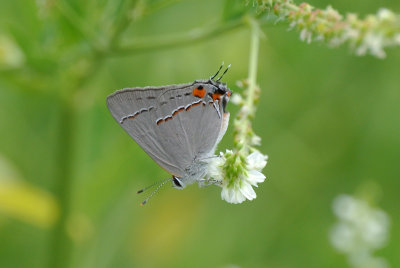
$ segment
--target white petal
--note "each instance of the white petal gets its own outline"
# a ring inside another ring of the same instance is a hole
[[[261,143],[261,138],[258,136],[254,134],[251,139],[251,144],[256,145],[260,145]]]
[[[224,163],[224,159],[221,157],[214,157],[208,161],[208,163],[207,176],[216,179],[214,180],[222,181],[224,177],[224,173],[222,167]]]
[[[243,100],[240,94],[236,93],[234,94],[233,95],[230,100],[230,102],[236,105],[240,105],[243,101]]]
[[[241,203],[247,199],[251,200],[255,198],[256,196],[255,192],[254,191],[249,183],[245,181],[239,181],[232,187],[228,187],[225,185],[222,190],[221,195],[222,200],[224,200],[230,203],[236,204]]]
[[[221,198],[229,203],[237,204],[242,202],[246,199],[243,195],[237,188],[238,187],[229,187],[229,188],[225,186],[226,187],[223,187],[221,194]]]
[[[232,202],[230,202],[229,189],[225,187],[224,187],[221,192],[221,199],[226,201],[230,203]]]
[[[256,194],[254,190],[250,184],[244,181],[243,180],[242,188],[241,186],[240,191],[243,195],[245,197],[249,200],[255,199],[256,198]]]
[[[266,178],[265,175],[258,171],[254,170],[250,170],[248,173],[248,178],[245,179],[252,185],[255,186],[257,186],[257,183],[261,183],[264,182],[265,178]]]
[[[383,39],[384,39],[383,35],[371,33],[367,33],[364,38],[364,42],[363,42],[372,55],[374,55],[378,57],[379,58],[384,58],[386,55],[383,49]]]
[[[395,19],[395,15],[391,10],[384,8],[382,8],[378,10],[377,17],[382,20],[390,20]]]
[[[297,22],[296,21],[292,21],[289,26],[289,29],[292,29],[296,26]]]
[[[233,191],[234,197],[234,202],[232,202],[236,204],[241,203],[246,200],[246,197],[241,193],[240,189],[235,189],[237,190]]]
[[[250,169],[262,170],[265,166],[267,163],[268,156],[266,155],[264,155],[257,151],[254,152],[248,156],[247,155],[248,167]]]
[[[400,45],[400,34],[395,34],[393,39],[395,43],[395,44]]]
[[[226,154],[233,154],[233,151],[232,150],[226,149],[225,155]],[[224,154],[222,152],[219,154]]]

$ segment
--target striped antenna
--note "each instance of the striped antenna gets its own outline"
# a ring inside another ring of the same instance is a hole
[[[159,185],[145,200],[140,203],[141,206],[144,206],[153,195],[164,185],[169,181],[171,180],[171,178],[167,178],[160,183],[161,182],[157,182],[137,192],[138,194],[141,193],[146,190],[153,187],[154,185],[159,184]]]
[[[222,68],[224,64],[224,62],[222,62],[222,63],[218,70],[214,75],[210,77],[210,80],[212,80],[218,75]]]
[[[165,179],[161,180],[159,180],[148,186],[138,191],[137,190],[137,194],[143,193],[145,191],[155,186],[156,185],[157,185],[165,181]]]
[[[228,69],[232,66],[231,65],[230,63],[228,66],[221,76],[216,80],[215,81],[217,82],[221,80],[223,76],[227,73]]]

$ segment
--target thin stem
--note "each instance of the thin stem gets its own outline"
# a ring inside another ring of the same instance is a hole
[[[58,98],[60,111],[59,120],[60,124],[58,130],[58,146],[56,154],[57,162],[55,193],[59,200],[60,212],[60,216],[54,227],[54,231],[52,239],[49,267],[54,268],[61,268],[68,267],[72,248],[72,242],[67,233],[68,218],[70,213],[70,196],[72,181],[72,159],[74,142],[73,135],[73,128],[75,120],[73,98],[76,92],[80,90],[99,69],[108,51],[103,53],[92,46],[92,53],[88,58],[92,63],[88,71],[83,75],[79,75],[75,77],[75,81],[64,91],[60,90],[60,95]],[[114,32],[110,36],[108,48],[110,51],[113,45],[119,41],[120,36],[129,24],[129,15],[127,14],[121,19],[120,24],[116,25]]]
[[[258,24],[256,20],[250,19],[251,31],[250,55],[249,60],[249,72],[247,82],[247,87],[244,93],[245,97],[242,108],[238,114],[237,118],[237,122],[235,123],[236,131],[235,139],[238,143],[239,147],[237,148],[244,151],[244,154],[248,154],[251,146],[251,142],[250,141],[252,133],[251,124],[251,119],[255,116],[256,107],[255,103],[256,103],[258,96],[258,92],[259,90],[256,82],[257,76],[258,57],[260,36],[261,32]]]
[[[251,125],[251,121],[254,117],[256,109],[256,101],[257,103],[259,89],[256,83],[259,46],[259,41],[261,32],[257,21],[249,17],[248,22],[251,27],[251,35],[249,67],[249,73],[246,82],[247,87],[244,92],[245,98],[241,103],[242,107],[236,116],[234,122],[234,143],[235,149],[233,154],[226,154],[226,161],[224,165],[224,177],[227,182],[228,188],[232,187],[236,184],[241,182],[241,177],[247,177],[247,157],[253,148],[252,137],[255,135],[252,130]]]
[[[256,83],[257,72],[258,60],[259,44],[260,34],[260,30],[258,25],[256,21],[252,20],[251,21],[252,30],[251,39],[250,54],[248,82],[249,84],[247,92],[246,104],[251,108],[252,112],[255,112],[254,102],[255,100],[257,84]]]
[[[148,15],[156,12],[169,6],[182,1],[183,0],[164,0],[166,1],[156,2],[156,3],[149,6],[145,10],[143,15]]]
[[[55,268],[68,267],[68,263],[71,249],[71,241],[66,232],[67,230],[67,220],[70,206],[69,199],[71,184],[71,171],[72,159],[71,159],[73,143],[73,133],[72,129],[73,117],[73,110],[71,104],[63,98],[59,98],[60,113],[58,123],[59,121],[58,138],[58,148],[56,154],[57,163],[57,168],[55,176],[57,179],[55,187],[55,194],[58,198],[60,210],[60,216],[54,228],[53,239],[51,249],[52,252],[49,267]]]
[[[59,0],[61,1],[54,1],[55,6],[59,11],[62,16],[73,26],[75,30],[81,34],[88,42],[88,44],[94,47],[95,47],[94,43],[93,42],[95,39],[96,34],[94,33],[90,27],[88,27],[88,23],[80,16],[76,12],[70,5],[69,3],[64,0]]]
[[[121,45],[120,47],[116,47],[112,52],[111,50],[111,55],[121,55],[130,54],[163,49],[174,47],[174,48],[189,45],[198,42],[207,41],[213,38],[220,36],[220,34],[228,32],[232,30],[237,29],[245,25],[245,22],[242,20],[236,20],[227,23],[221,26],[216,27],[212,28],[206,28],[196,29],[182,35],[165,37],[151,38],[135,42],[128,45]]]
[[[132,17],[131,12],[132,14],[132,9],[134,8],[135,4],[140,5],[141,1],[135,2],[137,1],[130,0],[126,9],[127,10],[124,15],[115,27],[109,38],[108,46],[107,49],[109,50],[104,53],[108,53],[113,51],[116,46],[117,48],[121,36],[128,27],[132,21]]]

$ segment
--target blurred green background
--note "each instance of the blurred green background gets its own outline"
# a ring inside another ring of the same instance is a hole
[[[260,151],[269,155],[269,162],[264,170],[267,180],[256,189],[257,199],[238,205],[229,204],[221,200],[219,187],[199,188],[195,185],[181,191],[165,187],[144,208],[138,205],[146,196],[135,195],[137,190],[167,176],[114,121],[105,105],[106,96],[118,89],[126,87],[183,83],[210,77],[223,61],[233,65],[224,79],[235,93],[241,90],[234,83],[247,77],[250,31],[241,18],[253,10],[252,5],[244,6],[242,1],[189,0],[185,1],[75,0],[2,0],[0,8],[0,267],[321,267],[348,267],[345,256],[335,251],[329,240],[329,232],[336,221],[332,211],[332,200],[341,193],[360,193],[387,212],[392,220],[388,245],[376,253],[395,267],[400,267],[400,194],[400,117],[400,49],[389,49],[385,61],[370,56],[356,57],[345,47],[331,50],[322,44],[301,42],[297,31],[287,31],[288,23],[260,18],[266,38],[260,42],[258,80],[262,93],[253,127],[262,140]],[[393,1],[354,0],[314,1],[308,3],[321,8],[331,4],[341,12],[375,13],[382,5],[400,13],[400,3]],[[217,150],[232,148],[232,125]],[[238,109],[231,103],[228,108],[233,116]]]

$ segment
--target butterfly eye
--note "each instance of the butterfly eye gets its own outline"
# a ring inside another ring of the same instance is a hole
[[[173,187],[179,189],[183,189],[184,187],[182,184],[181,180],[178,178],[174,176],[173,176],[172,180],[173,184]]]

